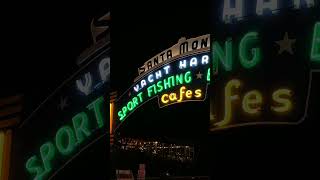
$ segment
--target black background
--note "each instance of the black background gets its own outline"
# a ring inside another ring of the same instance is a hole
[[[242,127],[219,131],[212,133],[209,138],[210,146],[209,151],[212,155],[210,156],[211,177],[218,179],[294,179],[292,178],[305,179],[318,178],[318,174],[315,170],[315,165],[319,157],[317,141],[319,128],[318,118],[319,114],[319,95],[315,92],[319,92],[319,82],[318,75],[314,73],[308,111],[306,119],[301,124],[292,126],[280,126],[268,125],[260,126]],[[237,70],[231,73],[219,73],[217,80],[219,84],[225,84],[227,79],[236,78],[242,80],[244,84],[243,86],[246,90],[255,88],[263,92],[266,102],[271,90],[279,86],[283,85],[295,88],[297,99],[305,97],[307,85],[303,85],[308,79],[308,72],[311,67],[309,63],[309,54],[313,27],[316,21],[319,21],[319,9],[311,10],[299,10],[294,13],[291,11],[283,10],[277,15],[257,18],[253,15],[255,11],[255,4],[251,1],[245,1],[251,12],[244,21],[240,21],[234,25],[224,25],[221,20],[223,1],[215,1],[214,7],[217,8],[212,33],[220,43],[224,42],[226,37],[232,36],[235,39],[241,38],[248,31],[256,31],[260,32],[263,52],[263,60],[257,67],[246,71],[237,66]],[[289,32],[289,38],[297,38],[296,42],[293,47],[295,54],[291,57],[287,52],[278,57],[278,46],[274,44],[273,39],[282,39],[285,32]],[[212,94],[220,101],[222,101],[218,94]],[[295,106],[303,111],[305,106]],[[238,61],[238,55],[236,50],[235,53],[236,61]],[[234,42],[234,49],[238,46],[237,42]],[[223,90],[223,87],[214,87]],[[290,71],[295,68],[294,72]]]
[[[314,79],[307,118],[302,124],[295,126],[258,126],[237,128],[213,133],[208,136],[204,136],[202,127],[194,126],[192,132],[192,122],[187,120],[195,119],[198,123],[207,121],[208,117],[202,115],[209,110],[198,110],[209,108],[209,103],[200,104],[185,104],[169,108],[165,110],[158,110],[156,103],[145,105],[134,113],[123,126],[123,135],[139,137],[145,136],[162,137],[173,137],[201,139],[203,160],[199,160],[203,166],[195,167],[203,170],[198,172],[210,174],[211,179],[288,179],[292,178],[307,179],[317,177],[316,164],[319,158],[317,142],[318,132],[318,115],[319,104],[317,92],[319,91],[318,80]],[[149,58],[174,44],[181,36],[192,37],[212,32],[212,37],[223,38],[216,34],[218,27],[222,33],[224,29],[218,22],[217,17],[221,12],[222,1],[180,2],[175,3],[164,1],[157,3],[153,2],[147,3],[131,2],[126,8],[120,4],[113,7],[113,25],[112,42],[114,62],[112,68],[112,87],[119,92],[124,91],[130,86],[137,75],[137,69]],[[285,19],[274,18],[279,21],[284,21],[277,29],[284,29],[289,28]],[[297,33],[304,32],[304,26],[300,25],[293,27]],[[299,37],[297,43],[301,42],[305,37]],[[122,49],[126,44],[127,50]],[[166,122],[170,121],[170,128]],[[248,3],[253,7],[254,3]],[[193,113],[188,113],[191,109]]]
[[[82,51],[92,45],[90,27],[90,23],[93,17],[100,17],[110,10],[110,2],[106,1],[93,1],[68,3],[58,2],[25,2],[7,3],[4,7],[3,15],[1,39],[1,44],[3,56],[0,67],[2,87],[1,88],[1,96],[11,95],[19,93],[24,94],[27,104],[26,108],[29,112],[41,102],[66,79],[76,71],[78,67],[76,60]]]
[[[92,18],[102,16],[110,10],[110,1],[88,1],[84,2],[80,1],[68,2],[59,1],[19,2],[7,2],[2,6],[1,17],[1,51],[2,55],[0,69],[0,79],[1,83],[0,92],[0,97],[18,94],[24,95],[24,106],[23,119],[27,117],[35,108],[65,80],[71,76],[80,67],[76,64],[76,60],[82,51],[92,45],[90,26]],[[107,179],[108,173],[108,139],[104,136],[88,150],[84,152],[61,171],[54,179]],[[14,178],[18,180],[25,179],[24,173],[15,170],[13,165],[11,171],[12,176],[8,179]],[[17,163],[24,167],[25,161]],[[32,144],[34,139],[26,139]],[[17,143],[15,147],[23,148]],[[13,160],[20,157],[12,157]],[[35,129],[42,128],[34,126]]]
[[[111,32],[112,36],[111,40],[112,48],[111,89],[118,92],[119,96],[130,87],[133,83],[134,78],[138,76],[138,68],[146,61],[158,53],[177,43],[181,37],[191,38],[210,33],[209,12],[210,8],[209,1],[200,3],[179,1],[174,2],[168,1],[152,1],[148,2],[128,2],[125,7],[120,3],[113,3],[112,10],[112,28]],[[143,106],[143,113],[135,113],[146,119],[161,119],[160,121],[154,120],[154,122],[163,123],[162,127],[168,125],[162,121],[168,121],[171,125],[175,123],[172,119],[177,119],[186,122],[185,118],[189,116],[187,119],[202,119],[202,117],[208,117],[208,108],[201,103],[195,108],[195,104],[187,103],[190,106],[186,109],[183,108],[185,113],[178,113],[174,112],[176,108],[172,107],[171,110],[160,110],[162,112],[167,111],[168,115],[146,110],[149,108],[153,110],[158,110],[158,106],[148,105]],[[177,128],[170,128],[176,130],[176,135],[179,135],[179,129],[177,125],[187,125],[182,123],[176,123]],[[145,129],[140,122],[136,124],[141,128]],[[188,109],[198,111],[192,114]],[[159,118],[158,115],[162,117],[168,117],[172,116],[172,118]],[[156,131],[164,131],[160,127],[158,130],[154,129]],[[132,128],[135,133],[139,131]],[[192,134],[197,136],[197,133]]]
[[[179,39],[183,37],[188,38],[196,37],[210,33],[210,1],[166,1],[128,1],[125,6],[119,1],[112,3],[112,22],[111,39],[112,53],[111,76],[111,89],[118,92],[119,96],[129,88],[133,83],[134,78],[138,76],[138,68],[144,64],[148,59],[177,43]],[[172,143],[191,143],[197,146],[204,146],[206,143],[207,131],[209,116],[209,101],[201,102],[188,102],[170,106],[159,109],[157,99],[154,99],[136,110],[132,115],[126,119],[121,127],[118,131],[122,137],[130,137],[157,140]],[[197,162],[191,172],[184,172],[188,174],[201,175],[208,175],[208,167],[206,149],[201,149],[201,153],[197,158]],[[124,158],[123,161],[113,163],[118,165],[126,162]],[[147,166],[153,162],[147,162]],[[139,163],[144,163],[143,160]]]
[[[0,70],[1,84],[1,96],[22,93],[26,95],[26,114],[34,108],[64,80],[72,74],[77,68],[75,61],[80,52],[91,44],[89,24],[92,16],[104,14],[109,8],[109,3],[105,1],[88,1],[84,3],[80,2],[67,4],[60,2],[51,3],[47,2],[40,3],[18,2],[3,6],[8,11],[2,11],[2,26],[4,31],[1,35],[2,56]],[[265,178],[274,179],[289,179],[295,177],[299,179],[318,179],[311,176],[317,176],[317,164],[319,157],[318,139],[319,99],[317,95],[320,90],[319,86],[313,86],[308,116],[308,121],[298,126],[290,127],[254,127],[218,132],[208,138],[202,138],[209,148],[204,148],[203,169],[215,179],[226,179],[230,177],[234,179],[250,178],[259,179]],[[216,24],[213,17],[218,6],[212,5],[210,1],[146,1],[118,1],[112,3],[112,53],[111,78],[113,90],[124,91],[130,86],[138,73],[137,69],[149,58],[176,43],[180,37],[194,37],[212,32]],[[208,119],[209,109],[203,110],[210,103],[195,107],[191,105],[184,111],[180,109],[176,113],[186,112],[190,108],[198,111],[189,118],[201,121]],[[185,125],[181,116],[175,127],[187,132],[191,135],[201,133],[186,131],[193,124]],[[69,170],[68,177],[74,177],[74,172],[84,172],[88,165],[84,167]],[[168,126],[163,125],[162,130],[155,128],[155,135],[167,130]],[[160,115],[153,126],[160,124],[163,119]],[[172,136],[181,135],[178,131],[170,130]],[[134,127],[143,129],[142,123],[137,122]],[[130,134],[137,134],[142,131],[132,130]],[[319,84],[320,80],[318,75],[314,84]],[[151,105],[144,110],[148,111],[155,107]],[[189,106],[187,103],[180,106]],[[99,165],[102,170],[104,165]]]

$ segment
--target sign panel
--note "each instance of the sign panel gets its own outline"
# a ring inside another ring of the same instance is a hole
[[[96,54],[92,55],[88,63],[84,65],[81,69],[68,79],[41,104],[38,109],[27,118],[15,132],[13,136],[13,148],[12,171],[11,175],[13,179],[48,179],[52,178],[56,175],[69,163],[100,138],[108,133],[107,129],[108,125],[106,117],[109,109],[107,105],[108,100],[104,95],[108,93],[110,79],[110,51],[108,46],[105,46],[103,51]]]
[[[138,68],[138,71],[139,75],[135,80],[135,81],[145,74],[149,71],[150,71],[157,66],[166,63],[166,61],[168,61],[173,58],[176,58],[184,54],[188,54],[188,53],[197,51],[198,50],[200,51],[206,49],[210,46],[210,35],[208,34],[206,35],[201,36],[194,38],[189,39],[181,38],[178,42],[178,43],[158,54],[144,63],[144,65]]]
[[[134,85],[129,88],[116,102],[116,123],[122,123],[128,116],[145,103],[157,97],[159,107],[161,108],[170,105],[183,102],[192,101],[202,101],[206,98],[207,86],[210,81],[210,58],[208,50],[200,52],[191,53],[187,55],[172,59],[164,64],[158,66],[137,80]]]
[[[213,131],[227,128],[247,125],[266,124],[296,124],[300,123],[305,119],[308,105],[308,101],[311,84],[311,69],[317,67],[317,58],[319,41],[318,40],[319,9],[315,4],[308,0],[305,4],[301,4],[296,1],[293,2],[294,6],[288,2],[286,3],[276,3],[277,1],[249,3],[249,1],[236,1],[232,5],[230,0],[220,1],[223,6],[222,16],[219,14],[219,22],[214,32],[214,39],[212,43],[213,71],[212,81],[210,90],[211,96],[210,130]]]

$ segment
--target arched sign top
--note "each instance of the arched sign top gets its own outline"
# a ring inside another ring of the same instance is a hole
[[[138,69],[138,77],[135,78],[135,82],[139,79],[144,75],[153,70],[159,66],[166,63],[171,60],[179,57],[187,55],[196,51],[200,51],[209,50],[210,46],[210,36],[211,35],[208,34],[197,37],[188,39],[184,37],[179,39],[178,43],[165,50],[151,58],[147,61],[140,67]]]
[[[116,108],[115,115],[114,115],[117,126],[118,126],[138,108],[147,102],[157,97],[159,107],[161,108],[170,105],[183,102],[192,101],[202,101],[206,99],[207,87],[210,81],[210,35],[209,34],[189,39],[181,38],[178,43],[153,57],[147,61],[138,69],[139,75],[135,80],[134,84],[118,98],[115,104]]]

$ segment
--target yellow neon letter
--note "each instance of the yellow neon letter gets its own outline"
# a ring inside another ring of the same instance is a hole
[[[197,89],[195,92],[195,96],[196,98],[200,98],[202,96],[202,92],[201,89]]]
[[[170,93],[169,98],[172,102],[173,101],[177,100],[177,98],[176,93]]]
[[[215,125],[220,126],[224,126],[230,123],[231,122],[232,112],[232,106],[231,101],[239,99],[239,95],[232,95],[232,88],[235,87],[235,88],[239,88],[241,84],[239,80],[233,79],[235,80],[231,80],[226,84],[225,89],[225,115],[223,120],[215,124]]]
[[[181,102],[183,99],[183,95],[185,92],[186,87],[184,86],[183,85],[180,89],[180,99],[176,102]]]
[[[245,95],[242,102],[242,107],[244,111],[250,114],[257,114],[261,110],[262,96],[260,92],[256,90],[252,90],[254,91],[251,91],[246,94]]]
[[[272,96],[273,100],[281,106],[272,106],[271,109],[272,110],[279,113],[288,112],[292,107],[292,103],[289,99],[291,98],[291,91],[288,89],[280,89],[276,91],[272,94]]]
[[[170,101],[169,100],[165,100],[165,96],[166,97],[168,98],[168,94],[164,94],[163,96],[162,94],[161,101],[165,104],[166,104]]]
[[[188,99],[192,98],[192,91],[191,90],[187,90],[186,95],[186,96]]]

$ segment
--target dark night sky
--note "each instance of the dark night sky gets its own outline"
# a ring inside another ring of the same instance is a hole
[[[189,38],[210,33],[210,25],[209,21],[210,17],[210,1],[195,2],[177,1],[171,1],[165,0],[163,1],[129,1],[124,7],[122,4],[118,3],[113,4],[112,13],[113,22],[112,29],[113,64],[112,73],[112,87],[118,87],[114,90],[123,91],[132,85],[133,80],[138,74],[137,69],[146,61],[155,55],[177,43],[180,38],[183,37]],[[123,71],[119,71],[121,67]]]
[[[92,44],[91,40],[90,23],[93,17],[99,17],[110,11],[110,5],[109,1],[89,1],[82,3],[67,4],[55,1],[54,3],[46,2],[41,3],[11,4],[6,7],[7,12],[1,26],[5,32],[1,34],[1,47],[3,55],[0,62],[0,97],[5,96],[19,94],[23,94],[25,100],[24,112],[25,118],[50,94],[66,79],[70,77],[78,68],[76,60],[80,53]],[[82,153],[80,157],[75,160],[55,177],[54,179],[78,178],[87,176],[94,179],[106,177],[107,164],[100,166],[100,164],[108,162],[106,155],[108,151],[106,140],[102,139],[90,147],[91,149]],[[20,167],[24,167],[25,160],[22,157],[21,161],[15,161],[11,169],[14,175],[24,177],[24,172],[19,171]],[[73,174],[83,167],[84,163],[95,164],[98,165],[86,168],[86,171],[77,172],[78,177]],[[37,140],[24,139],[20,140],[31,144]],[[15,147],[20,147],[16,138],[14,142]],[[99,154],[92,159],[92,153]],[[20,166],[15,172],[15,166]],[[32,127],[35,129],[42,129],[38,127]],[[17,152],[19,148],[16,148],[14,152]],[[15,128],[16,132],[21,132]],[[48,109],[42,109],[43,112]],[[50,130],[46,130],[48,134]]]
[[[173,1],[165,0],[163,1],[128,1],[125,6],[120,3],[113,4],[111,13],[112,17],[111,41],[112,45],[111,74],[111,89],[118,91],[119,96],[132,85],[134,79],[138,74],[137,69],[146,61],[155,55],[177,43],[181,37],[191,38],[210,33],[210,1]],[[200,140],[198,139],[207,133],[207,121],[209,118],[208,103],[186,103],[161,109],[159,109],[156,99],[151,101],[135,111],[127,120],[119,131],[125,137],[137,137],[147,139],[154,139],[168,141],[175,143],[201,141],[205,141],[205,138]],[[201,161],[201,164],[194,170],[203,175],[207,168],[205,161]]]
[[[137,69],[146,61],[155,55],[177,43],[181,37],[191,38],[210,33],[210,13],[210,1],[195,2],[177,1],[148,1],[146,2],[129,2],[125,7],[120,4],[113,4],[112,9],[112,28],[111,33],[112,37],[111,41],[112,45],[111,84],[112,90],[117,90],[119,96],[133,84],[133,80],[138,74]],[[160,138],[167,137],[177,137],[184,138],[192,136],[196,137],[200,135],[206,134],[206,125],[209,114],[208,104],[202,103],[187,103],[158,110],[157,100],[152,100],[152,102],[145,104],[134,113],[125,124],[125,128],[122,132],[127,133],[133,136],[148,137],[148,136]],[[194,120],[199,120],[197,124],[198,128],[194,128],[195,125]],[[191,133],[189,131],[193,129],[198,129]],[[183,126],[183,128],[178,127]]]
[[[314,158],[318,157],[314,143],[317,132],[317,104],[315,97],[310,104],[310,119],[300,126],[271,126],[247,127],[214,133],[201,140],[206,141],[202,152],[203,158],[201,162],[212,176],[218,179],[237,179],[252,179],[260,179],[267,176],[271,179],[294,177],[298,175],[307,175],[308,169],[313,170],[313,166],[307,163],[311,161],[315,162]],[[219,14],[217,6],[211,5],[221,1],[210,1],[175,3],[164,1],[157,3],[152,1],[146,2],[132,2],[126,6],[118,5],[116,9],[121,11],[114,11],[112,15],[114,21],[112,34],[113,62],[111,70],[112,74],[112,84],[115,90],[125,91],[132,83],[133,79],[137,74],[137,68],[151,57],[174,44],[181,37],[186,36],[187,38],[214,32],[213,28],[217,25],[212,16]],[[190,119],[194,118],[196,122],[204,121],[206,111],[198,109],[209,107],[205,105],[188,107],[187,103],[183,105],[168,108],[168,110],[156,111],[156,104],[149,103],[135,112],[124,127],[128,134],[139,136],[146,136],[146,134],[185,136],[188,132],[190,136],[196,137],[202,131],[187,131],[190,126]],[[195,113],[188,117],[188,109]],[[287,28],[285,22],[283,28]],[[165,123],[170,122],[170,126]]]
[[[1,96],[19,94],[25,94],[26,111],[29,111],[35,107],[41,102],[78,68],[75,61],[83,50],[91,45],[90,22],[93,17],[98,17],[107,12],[110,8],[108,1],[91,1],[85,3],[79,2],[72,4],[67,4],[59,2],[52,2],[16,4],[8,4],[6,8],[8,10],[5,14],[2,26],[5,32],[1,36],[1,47],[3,54],[0,64],[0,75],[1,85],[0,92]]]
[[[77,69],[76,58],[83,50],[91,44],[90,29],[90,21],[93,16],[102,15],[109,10],[108,1],[87,1],[87,3],[77,3],[67,6],[63,3],[53,3],[44,2],[40,4],[28,4],[28,6],[12,4],[7,7],[8,13],[1,12],[5,15],[1,17],[2,27],[5,32],[1,34],[1,50],[3,54],[0,63],[0,96],[13,95],[17,93],[25,94],[29,110],[36,106],[59,85]],[[112,12],[112,43],[111,78],[113,90],[125,91],[132,83],[133,79],[137,74],[137,68],[154,55],[176,43],[178,39],[184,36],[188,38],[210,33],[212,11],[210,1],[166,1],[130,1],[113,3]],[[283,127],[271,129],[257,128],[244,128],[238,131],[234,130],[218,133],[211,137],[211,143],[210,169],[213,174],[218,171],[222,177],[227,173],[243,173],[238,176],[247,177],[251,170],[260,170],[259,176],[254,176],[258,179],[266,174],[270,174],[269,167],[273,168],[271,174],[276,175],[278,171],[284,175],[293,171],[298,172],[300,166],[311,167],[305,165],[317,155],[315,148],[316,136],[314,124],[289,128]],[[312,117],[310,122],[315,122],[318,118],[316,112],[319,102],[314,98],[311,103]],[[300,136],[298,132],[303,132],[304,136]],[[198,112],[201,113],[205,112],[209,109]],[[273,136],[269,137],[273,132]]]

